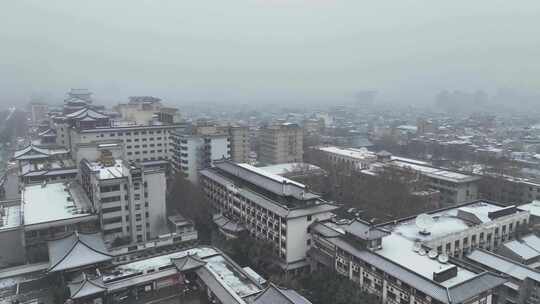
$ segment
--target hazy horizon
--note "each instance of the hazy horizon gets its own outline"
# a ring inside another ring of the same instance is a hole
[[[60,102],[69,88],[89,88],[98,102],[107,104],[124,101],[131,95],[153,95],[173,104],[202,100],[210,102],[259,103],[279,102],[284,103],[328,102],[352,100],[356,90],[378,90],[380,100],[407,103],[424,103],[433,99],[437,92],[444,89],[469,91],[482,90],[492,93],[499,88],[511,88],[531,94],[540,93],[540,34],[540,2],[531,0],[515,2],[507,1],[460,1],[444,2],[403,0],[398,2],[377,2],[334,0],[315,0],[159,1],[29,1],[19,0],[4,2],[0,20],[0,75],[1,105],[26,102],[34,96]]]

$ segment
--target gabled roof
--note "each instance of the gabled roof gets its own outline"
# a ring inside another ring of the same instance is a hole
[[[469,253],[466,257],[470,260],[503,274],[508,275],[513,278],[522,281],[528,278],[540,283],[540,273],[538,270],[534,269],[505,257],[496,254],[482,249],[476,249]]]
[[[48,128],[48,129],[39,133],[38,136],[56,136],[56,131],[54,129]]]
[[[55,149],[53,148],[44,148],[36,146],[31,144],[20,150],[15,151],[14,158],[18,160],[31,159],[46,158],[52,155],[61,154],[65,154],[69,153],[69,150],[62,148]]]
[[[48,245],[49,255],[49,265],[48,272],[54,272],[67,270],[108,261],[112,259],[112,255],[109,254],[101,235],[101,233],[87,234],[83,234],[76,232],[66,237],[53,241],[49,241]]]
[[[311,302],[299,294],[295,291],[291,289],[281,288],[271,283],[265,290],[264,290],[254,299],[253,304],[311,304]]]
[[[236,221],[232,220],[225,216],[221,214],[217,214],[213,216],[213,222],[220,228],[230,232],[234,232],[236,233],[241,232],[246,230],[244,226]]]
[[[66,115],[66,118],[70,119],[74,119],[78,120],[83,119],[89,117],[94,119],[107,118],[109,117],[105,115],[92,109],[88,108],[84,108],[76,111]]]
[[[200,259],[196,254],[192,255],[188,254],[188,255],[178,258],[173,258],[172,261],[175,266],[178,270],[179,271],[186,271],[198,268],[203,266],[207,263],[206,262]]]
[[[106,286],[105,286],[101,277],[91,279],[87,274],[83,272],[81,276],[68,284],[68,287],[70,291],[70,299],[76,299],[81,298],[103,292],[107,290]]]
[[[540,256],[540,238],[533,234],[532,234],[522,237],[518,240],[512,240],[501,245],[508,250],[512,252],[516,255],[521,257],[523,259],[527,260],[535,258]]]

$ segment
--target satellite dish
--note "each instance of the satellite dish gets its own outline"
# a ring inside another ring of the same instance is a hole
[[[421,256],[425,256],[427,254],[426,250],[422,249],[421,248],[418,252],[419,255]]]
[[[417,242],[415,242],[413,246],[413,251],[415,252],[419,252],[421,249],[421,244]]]
[[[443,253],[438,256],[438,261],[444,264],[445,264],[449,261],[449,257],[445,254]]]
[[[434,220],[432,216],[428,214],[421,214],[416,217],[415,225],[420,229],[419,233],[423,235],[429,235],[430,233],[428,230],[435,224]]]
[[[432,249],[432,251],[431,249],[428,253],[428,257],[432,259],[434,259],[438,256],[438,252],[437,251]]]

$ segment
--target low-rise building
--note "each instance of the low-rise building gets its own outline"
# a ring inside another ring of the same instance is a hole
[[[497,303],[533,304],[540,304],[540,272],[532,268],[513,260],[482,249],[476,249],[467,255],[467,260],[485,269],[488,269],[508,278],[509,281],[495,291],[495,295],[497,299]]]
[[[18,150],[14,154],[14,159],[18,162],[19,174],[19,178],[21,183],[25,184],[71,180],[75,178],[78,171],[75,163],[71,158],[70,151],[62,147],[39,147],[32,144],[22,149]]]
[[[431,188],[440,192],[440,198],[443,206],[450,206],[461,203],[468,202],[478,199],[478,184],[480,177],[442,168],[434,167],[428,162],[412,159],[394,156],[387,152],[383,151],[376,153],[363,149],[342,148],[334,147],[322,147],[318,149],[323,152],[333,164],[344,166],[352,170],[358,170],[367,175],[375,175],[386,170],[394,170],[397,172],[407,172],[415,175],[417,179],[425,183],[427,187]]]
[[[49,240],[62,237],[75,231],[86,232],[94,232],[99,230],[98,217],[92,204],[89,200],[80,184],[74,180],[70,182],[60,182],[25,185],[21,193],[22,232],[24,236],[22,241],[27,253],[27,260],[32,261],[37,261],[46,259],[46,242]]]
[[[111,265],[112,258],[97,234],[73,234],[61,239],[49,242],[49,249],[52,260],[44,265],[29,265],[22,269],[14,269],[10,272],[18,276],[6,278],[0,273],[3,301],[47,301],[53,298],[54,289],[66,287],[67,292],[64,299],[70,303],[115,303],[124,301],[128,302],[151,303],[164,300],[197,301],[207,301],[220,304],[260,304],[275,303],[308,304],[312,303],[293,290],[279,287],[265,280],[252,270],[248,272],[216,248],[200,246],[179,250],[118,265]],[[63,277],[61,286],[55,286],[52,282],[53,278]],[[39,293],[33,290],[26,285],[40,286]]]
[[[430,235],[437,239],[442,235],[451,236],[452,231],[444,231],[448,224],[444,221],[430,225],[430,220],[418,220],[418,226],[410,227],[409,221],[397,222],[390,225],[375,226],[360,220],[335,220],[315,223],[310,227],[311,237],[311,244],[308,254],[313,268],[325,267],[347,277],[359,285],[363,290],[376,295],[385,303],[395,304],[414,303],[497,303],[493,297],[494,291],[507,281],[504,277],[490,272],[481,271],[461,264],[445,253],[443,246],[430,247],[429,243],[421,240]],[[424,231],[424,227],[430,227],[428,231]]]

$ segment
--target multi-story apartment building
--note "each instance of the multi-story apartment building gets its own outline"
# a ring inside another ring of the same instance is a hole
[[[259,133],[260,138],[259,157],[259,161],[266,164],[276,164],[283,163],[302,162],[303,158],[303,129],[296,124],[292,123],[283,123],[281,124],[274,124],[261,129]]]
[[[249,137],[249,131],[248,127],[242,126],[227,126],[222,128],[229,134],[230,142],[230,155],[231,160],[237,163],[244,163],[248,162],[249,158],[250,146]]]
[[[430,213],[377,226],[358,220],[337,220],[315,223],[310,227],[311,237],[311,245],[308,253],[312,267],[327,267],[357,283],[359,287],[380,297],[384,303],[396,304],[413,303],[449,303],[496,303],[493,292],[507,281],[505,277],[478,269],[459,262],[456,258],[477,248],[491,249],[504,239],[513,239],[520,225],[527,225],[528,213],[519,211],[514,207],[509,208],[490,202],[479,201],[452,208],[443,209]]]
[[[157,169],[147,169],[129,162],[115,159],[105,153],[97,163],[83,160],[80,165],[81,174],[80,179],[83,187],[98,214],[104,237],[109,243],[118,238],[125,242],[144,242],[157,237],[167,231],[165,197],[166,189],[165,174],[163,170]]]
[[[125,160],[140,162],[164,161],[166,164],[170,160],[173,147],[169,144],[171,143],[170,136],[173,131],[184,128],[184,124],[175,124],[171,125],[128,126],[81,129],[71,129],[70,134],[72,150],[75,155],[80,146],[97,142],[117,142],[124,145],[125,155]]]
[[[332,212],[339,207],[332,203],[324,201],[321,197],[307,190],[306,186],[278,175],[273,174],[246,164],[238,164],[227,160],[214,162],[214,167],[201,171],[202,185],[205,193],[212,205],[215,213],[227,218],[229,222],[241,227],[246,231],[254,238],[273,244],[275,256],[279,258],[281,268],[290,272],[307,266],[306,255],[309,242],[307,230],[312,223],[329,219],[333,216]]]
[[[198,183],[200,170],[210,167],[215,160],[229,159],[231,155],[230,135],[226,133],[212,132],[205,134],[201,132],[190,133],[176,132],[172,134],[172,147],[173,151],[171,160],[175,171],[180,172],[192,183]]]

